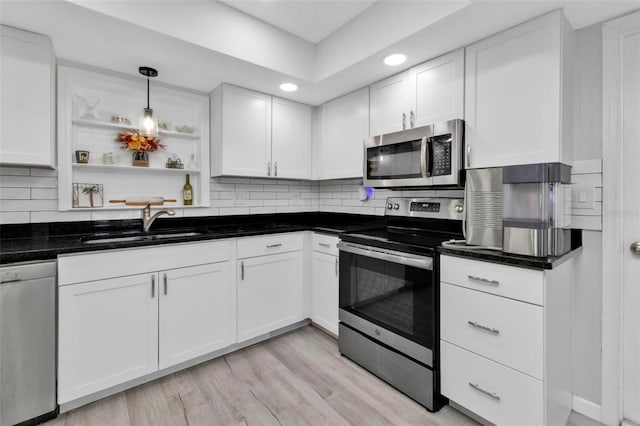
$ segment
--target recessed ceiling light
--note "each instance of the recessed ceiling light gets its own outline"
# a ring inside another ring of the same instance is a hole
[[[405,62],[406,60],[406,55],[402,54],[393,54],[386,56],[384,59],[384,63],[389,66],[396,66],[401,64]]]
[[[298,88],[298,86],[296,84],[292,83],[283,83],[278,87],[282,90],[288,92],[292,92],[297,90]]]

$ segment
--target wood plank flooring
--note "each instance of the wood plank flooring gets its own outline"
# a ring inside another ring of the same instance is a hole
[[[73,425],[165,425],[169,426],[240,425],[392,425],[455,426],[478,425],[474,421],[448,406],[436,413],[430,413],[424,408],[368,372],[339,354],[336,340],[311,325],[292,332],[149,383],[64,414],[45,424],[50,426]],[[574,412],[568,424],[575,426],[587,424]]]

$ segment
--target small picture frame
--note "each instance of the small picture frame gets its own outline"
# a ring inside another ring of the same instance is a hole
[[[79,183],[73,183],[73,208],[99,208],[104,206],[103,198],[103,184]]]
[[[88,164],[89,160],[89,151],[81,150],[76,150],[75,153],[77,163],[84,164]]]

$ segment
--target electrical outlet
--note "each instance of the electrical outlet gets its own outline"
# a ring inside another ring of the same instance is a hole
[[[299,192],[293,192],[292,194],[292,198],[290,204],[293,205],[300,205],[302,204],[301,193]]]
[[[590,210],[594,208],[594,188],[590,186],[582,185],[575,185],[571,187],[571,206],[572,210]]]

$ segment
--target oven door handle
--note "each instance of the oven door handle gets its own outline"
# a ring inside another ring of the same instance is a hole
[[[367,257],[379,259],[385,261],[428,270],[433,270],[433,258],[392,251],[355,244],[339,242],[337,246],[339,250],[350,253]]]

